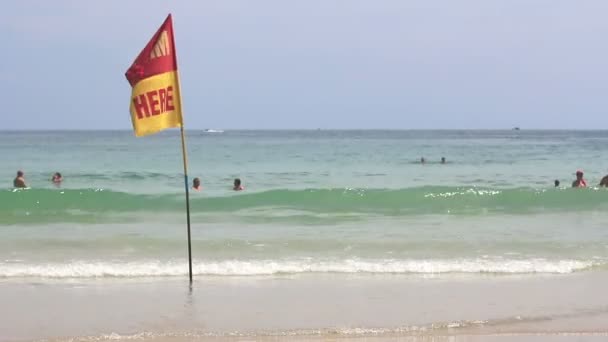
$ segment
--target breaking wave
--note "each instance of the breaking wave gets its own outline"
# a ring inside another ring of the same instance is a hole
[[[213,261],[195,261],[193,265],[193,274],[201,276],[263,276],[281,274],[326,273],[353,274],[357,273],[370,274],[444,274],[448,273],[526,274],[535,273],[562,274],[585,270],[594,267],[603,266],[596,261],[531,259],[523,260],[493,259],[434,260],[368,260],[350,259],[330,261],[303,260],[235,260]],[[23,278],[32,277],[55,278],[107,278],[158,277],[169,277],[186,276],[188,272],[186,261],[174,261],[165,262],[155,261],[121,262],[102,262],[80,261],[68,263],[27,264],[19,263],[0,263],[0,278]]]

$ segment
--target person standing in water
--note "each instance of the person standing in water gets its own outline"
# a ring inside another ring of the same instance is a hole
[[[560,186],[560,181],[556,179],[554,182],[554,185],[556,188]]]
[[[202,190],[201,183],[200,184],[200,179],[198,177],[193,179],[193,184],[192,189],[196,191],[198,191]]]
[[[17,175],[15,179],[14,180],[13,184],[15,188],[27,188],[27,187],[24,176],[24,172],[20,170],[18,172],[17,170]]]
[[[241,182],[240,178],[236,178],[234,181],[233,190],[236,191],[240,191],[244,190],[244,188],[241,184]]]
[[[441,164],[446,164],[446,158],[445,157],[441,157]]]
[[[52,182],[57,186],[59,186],[63,180],[61,173],[57,172],[52,176]]]
[[[601,180],[599,184],[600,187],[608,187],[608,175],[607,175],[605,176],[601,179]]]
[[[574,188],[583,188],[587,186],[587,184],[584,178],[583,179],[584,174],[582,170],[577,170],[576,173],[576,179],[577,180],[573,181],[572,186]]]
[[[424,157],[421,157],[420,162],[421,164],[425,164],[426,161]]]

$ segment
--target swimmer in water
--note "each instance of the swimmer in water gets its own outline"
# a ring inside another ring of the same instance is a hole
[[[584,175],[583,171],[581,170],[577,170],[576,173],[576,177],[577,177],[575,181],[573,181],[572,186],[574,188],[583,188],[587,186],[586,182],[583,177]]]
[[[52,176],[52,182],[56,185],[60,185],[63,180],[61,173],[57,172]]]
[[[426,161],[424,157],[421,157],[420,162],[421,164],[425,164]]]
[[[198,177],[193,179],[193,184],[192,189],[198,191],[202,190],[201,183],[200,184],[200,180]]]
[[[441,159],[441,164],[446,164],[446,159],[447,158],[443,157]]]
[[[24,176],[24,172],[20,170],[18,172],[17,170],[17,175],[15,179],[14,180],[13,184],[15,188],[27,188],[27,187]]]
[[[601,179],[599,186],[602,187],[608,187],[608,175],[607,175]]]
[[[233,191],[240,191],[244,190],[244,188],[241,184],[241,182],[240,178],[236,178],[234,181]]]
[[[554,186],[557,187],[561,186],[560,185],[560,181],[556,179],[554,182]]]

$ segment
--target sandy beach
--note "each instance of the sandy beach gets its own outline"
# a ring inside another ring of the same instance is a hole
[[[319,275],[272,277],[197,278],[191,292],[186,279],[162,280],[147,280],[3,281],[0,285],[0,302],[4,303],[0,309],[0,341],[27,341],[43,339],[52,341],[125,340],[181,341],[212,340],[333,340],[337,339],[427,341],[560,341],[564,340],[597,341],[608,339],[608,296],[602,295],[608,281],[608,272],[595,272],[565,275],[527,276],[497,276],[477,277],[453,275],[437,277],[421,276]]]

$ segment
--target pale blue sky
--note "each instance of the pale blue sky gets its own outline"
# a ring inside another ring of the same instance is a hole
[[[511,128],[608,128],[608,1],[518,0],[491,1],[323,0],[289,1],[282,0],[204,1],[13,1],[5,3],[0,14],[1,53],[0,90],[3,105],[0,129],[131,129],[128,108],[130,89],[123,73],[169,12],[173,14],[187,128]]]

